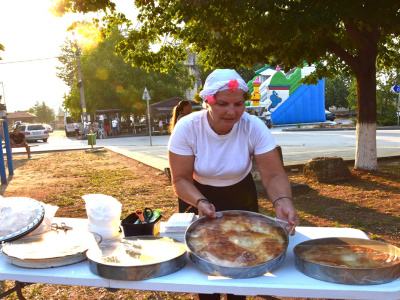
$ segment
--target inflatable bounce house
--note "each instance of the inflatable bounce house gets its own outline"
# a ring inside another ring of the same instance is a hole
[[[292,124],[318,122],[325,122],[325,79],[320,80],[317,85],[305,85],[299,84],[300,80],[315,70],[315,66],[305,66],[302,68],[296,68],[291,70],[286,74],[281,71],[278,65],[276,69],[267,66],[257,71],[254,79],[248,82],[248,86],[252,94],[251,101],[246,101],[246,111],[262,118],[272,119],[274,125],[285,124]]]

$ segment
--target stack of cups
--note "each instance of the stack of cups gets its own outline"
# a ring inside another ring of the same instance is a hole
[[[119,236],[119,229],[122,205],[121,203],[114,198],[110,196],[99,194],[91,194],[82,196],[86,203],[86,209],[88,217],[88,229],[90,232],[94,232],[102,236],[103,239],[111,239]]]

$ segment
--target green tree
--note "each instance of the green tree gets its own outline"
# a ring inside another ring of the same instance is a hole
[[[398,108],[397,106],[398,96],[391,88],[398,83],[400,78],[400,74],[399,69],[395,69],[387,70],[385,69],[378,72],[377,92],[377,118],[379,123],[386,125],[396,125],[397,117],[396,113]]]
[[[329,110],[329,107],[335,106],[336,108],[340,107],[347,108],[349,107],[348,103],[347,98],[349,94],[349,89],[352,84],[354,80],[350,77],[344,76],[345,75],[341,75],[331,78],[327,78],[325,82],[325,108]]]
[[[136,66],[151,69],[156,67],[163,70],[176,68],[175,61],[185,61],[187,49],[202,56],[204,66],[238,68],[239,65],[250,68],[257,62],[262,61],[272,65],[280,64],[288,69],[297,66],[302,66],[302,61],[313,62],[323,61],[327,64],[319,64],[315,72],[303,81],[307,83],[315,82],[317,78],[327,77],[341,73],[352,75],[357,79],[357,119],[357,138],[355,160],[355,169],[377,170],[376,135],[376,68],[400,66],[399,41],[400,28],[399,23],[400,2],[396,0],[377,1],[373,0],[357,0],[353,1],[335,0],[316,1],[312,0],[255,0],[241,1],[221,0],[206,1],[188,0],[136,0],[135,3],[140,11],[138,18],[142,27],[130,29],[129,34],[118,46],[117,50]],[[109,8],[111,12],[108,18],[109,25],[124,22],[124,17],[113,12],[114,7],[109,0],[64,0],[59,4],[63,11],[77,11],[84,12]],[[151,52],[151,44],[163,42],[157,52]]]
[[[399,70],[397,69],[385,70],[385,69],[378,72],[378,76],[376,84],[377,88],[377,123],[384,125],[395,125],[397,118],[396,112],[398,108],[397,107],[398,95],[391,89],[399,80]],[[357,86],[356,82],[352,82],[354,83],[349,87],[349,94],[346,98],[348,104],[351,109],[357,109]]]
[[[179,97],[183,97],[185,89],[192,87],[194,79],[189,76],[187,68],[180,64],[177,72],[171,71],[167,73],[162,73],[154,71],[148,71],[134,67],[130,64],[124,61],[123,57],[114,53],[116,45],[124,39],[119,30],[114,28],[113,32],[105,39],[93,50],[86,50],[80,58],[87,113],[93,115],[96,110],[103,109],[120,108],[124,117],[133,113],[138,116],[145,114],[146,104],[142,97],[145,86],[149,90],[151,97],[153,103],[175,96]],[[71,86],[71,90],[69,94],[65,95],[63,106],[71,113],[73,118],[79,119],[81,107],[80,96],[77,84],[78,83],[74,51],[75,44],[67,41],[62,48],[62,54],[60,58],[62,65],[59,69],[58,77]]]
[[[54,110],[47,106],[44,101],[40,104],[37,100],[34,106],[27,111],[34,114],[38,118],[35,120],[39,123],[45,123],[49,124],[55,120],[55,114]]]
[[[357,90],[357,82],[355,81],[354,80],[352,84],[349,88],[349,94],[346,98],[348,105],[351,110],[353,110],[357,109],[357,101],[358,97]]]

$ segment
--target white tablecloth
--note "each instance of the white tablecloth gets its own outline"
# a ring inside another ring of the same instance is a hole
[[[187,265],[176,273],[161,277],[142,281],[123,281],[106,279],[93,274],[89,269],[87,261],[68,266],[49,269],[28,269],[10,265],[3,254],[0,255],[0,280],[14,280],[22,282],[101,287],[109,288],[198,293],[227,293],[241,295],[272,295],[282,297],[296,297],[350,299],[400,299],[400,279],[385,284],[373,285],[348,285],[325,282],[308,277],[295,269],[293,250],[294,246],[301,242],[311,239],[326,237],[343,237],[368,238],[365,233],[359,230],[348,228],[304,227],[297,227],[295,236],[290,237],[289,245],[286,257],[283,263],[279,268],[272,272],[256,278],[242,279],[232,279],[210,276],[202,272],[193,265],[189,259]],[[64,222],[69,226],[86,228],[88,220],[80,219],[67,219],[55,218],[55,222],[59,223]]]

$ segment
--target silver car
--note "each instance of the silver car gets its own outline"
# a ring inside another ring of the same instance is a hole
[[[47,141],[49,137],[49,130],[47,130],[43,124],[23,124],[18,126],[19,131],[24,134],[27,141],[32,141],[43,140],[43,142],[47,142]]]

